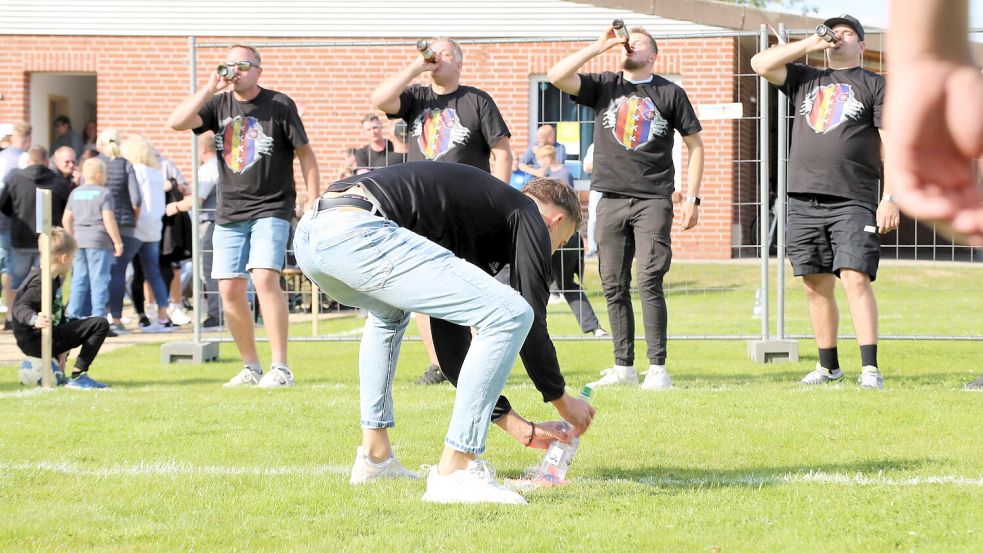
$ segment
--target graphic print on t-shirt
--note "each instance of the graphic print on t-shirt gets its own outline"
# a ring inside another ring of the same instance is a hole
[[[221,152],[226,165],[233,173],[243,173],[258,161],[261,155],[270,155],[273,151],[273,138],[265,134],[258,120],[253,117],[236,116],[232,119],[226,119],[220,127],[220,132],[215,135],[215,143],[217,151]]]
[[[411,135],[416,137],[421,153],[429,160],[437,160],[455,146],[467,144],[471,131],[463,125],[455,110],[451,108],[443,109],[425,109],[415,120],[411,129]]]
[[[662,116],[650,98],[632,95],[620,97],[612,101],[609,107],[604,113],[603,124],[605,128],[610,128],[617,142],[627,150],[636,150],[649,142],[657,136],[665,136],[668,131],[668,123]]]
[[[799,113],[804,116],[809,126],[818,134],[825,134],[847,120],[857,120],[863,109],[862,103],[856,99],[851,84],[836,83],[822,86],[818,86],[805,96]]]

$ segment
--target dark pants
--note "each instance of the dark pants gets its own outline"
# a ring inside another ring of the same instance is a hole
[[[580,234],[575,232],[569,241],[553,254],[551,259],[553,279],[559,287],[562,294],[569,305],[581,328],[582,332],[593,332],[600,327],[597,317],[588,299],[581,286],[576,282],[575,277],[580,276],[582,281],[583,251]]]
[[[84,319],[72,320],[56,326],[52,329],[52,356],[57,356],[79,346],[83,346],[75,362],[75,368],[81,371],[86,371],[94,360],[109,331],[109,323],[105,317],[91,317]],[[16,334],[15,338],[18,346],[25,355],[32,357],[41,357],[41,330],[32,329],[28,332]]]
[[[642,306],[643,323],[650,364],[665,365],[667,354],[667,311],[662,281],[670,266],[672,257],[670,235],[673,218],[673,206],[670,198],[643,199],[611,196],[606,193],[597,206],[596,240],[598,244],[599,267],[603,290],[607,302],[616,365],[632,366],[634,362],[634,344],[635,326],[631,295],[631,271],[633,258],[637,258],[637,286]]]
[[[146,300],[144,292],[144,285],[146,278],[143,269],[141,260],[135,258],[132,263],[133,271],[133,276],[131,281],[130,294],[134,309],[139,314],[145,314],[145,306]],[[170,262],[164,259],[158,259],[158,265],[159,271],[168,293],[169,298],[171,280],[173,279],[174,271]]]

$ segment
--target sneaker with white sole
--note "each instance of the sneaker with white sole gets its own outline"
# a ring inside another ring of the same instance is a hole
[[[420,479],[420,475],[403,467],[394,455],[381,463],[372,462],[364,452],[363,446],[358,446],[356,456],[352,468],[349,482],[353,485],[367,483],[385,479],[410,479],[415,480]]]
[[[602,328],[598,328],[593,331],[593,335],[598,338],[609,338],[610,334],[604,329]]]
[[[882,377],[877,367],[871,366],[863,366],[861,374],[858,381],[861,388],[882,390],[884,386]]]
[[[640,387],[646,390],[663,390],[672,388],[671,380],[667,370],[663,367],[659,368],[650,367],[643,382]]]
[[[427,502],[440,503],[487,503],[510,504],[526,504],[527,502],[521,495],[504,487],[496,481],[494,468],[486,461],[477,459],[468,463],[467,468],[455,471],[447,475],[440,475],[437,466],[431,467],[427,480],[427,489],[422,499]]]
[[[843,373],[841,369],[830,371],[817,364],[815,370],[807,374],[799,383],[802,385],[817,385],[842,382],[843,377]]]
[[[182,305],[172,305],[167,310],[172,323],[177,326],[183,326],[190,323],[191,319]]]
[[[289,387],[295,384],[291,371],[287,367],[278,366],[273,368],[268,372],[263,375],[258,384],[259,388],[268,388]]]
[[[616,366],[601,371],[602,378],[594,382],[587,384],[592,388],[617,385],[624,385],[633,386],[638,385],[638,377],[637,373],[633,367],[623,367]]]
[[[247,367],[223,385],[223,387],[231,388],[236,387],[245,387],[258,385],[263,374]]]

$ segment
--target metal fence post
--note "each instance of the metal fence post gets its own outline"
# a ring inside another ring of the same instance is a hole
[[[785,238],[787,178],[788,144],[787,130],[788,102],[785,94],[779,89],[777,99],[778,103],[777,108],[778,129],[777,134],[777,188],[776,209],[777,229],[776,236],[777,248],[776,299],[777,339],[785,339],[785,269],[786,245]],[[780,23],[778,29],[778,39],[780,43],[788,42],[785,23]]]
[[[218,360],[219,345],[217,342],[205,343],[201,342],[201,280],[200,276],[201,260],[201,249],[198,171],[199,161],[196,134],[191,134],[191,157],[192,161],[191,182],[192,208],[190,212],[192,237],[192,296],[193,316],[191,320],[193,335],[191,342],[183,341],[168,342],[161,346],[161,362],[165,364],[177,361],[188,361],[199,363]],[[196,67],[197,69],[196,40],[195,36],[188,36],[189,56],[189,72],[190,94],[197,92]]]
[[[769,283],[769,234],[770,230],[769,211],[769,181],[770,177],[769,164],[769,84],[763,77],[759,77],[758,97],[759,121],[758,145],[759,149],[759,221],[758,225],[760,246],[761,264],[761,339],[768,340],[770,336]],[[759,52],[766,50],[768,46],[768,27],[762,23],[759,33]]]

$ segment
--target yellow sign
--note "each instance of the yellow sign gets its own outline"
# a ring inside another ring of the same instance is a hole
[[[556,142],[562,144],[570,154],[578,154],[580,151],[580,123],[576,122],[559,122],[556,126]]]

